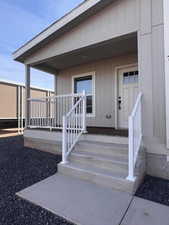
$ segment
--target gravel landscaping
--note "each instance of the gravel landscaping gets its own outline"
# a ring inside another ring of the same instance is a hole
[[[56,173],[57,169],[57,163],[61,161],[61,157],[51,154],[32,149],[26,148],[23,147],[23,137],[11,137],[9,138],[0,138],[0,225],[73,225],[72,223],[68,222],[64,219],[51,213],[20,198],[15,195],[15,193],[31,185],[52,175]]]
[[[163,204],[169,206],[169,180],[166,180],[161,178],[157,178],[150,176],[147,175],[144,180],[142,184],[138,189],[136,193],[136,196],[152,201]]]

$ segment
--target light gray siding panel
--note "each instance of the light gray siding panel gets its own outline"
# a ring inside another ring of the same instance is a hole
[[[51,57],[75,50],[84,47],[94,44],[120,36],[126,34],[137,31],[138,27],[137,0],[129,0],[121,1],[123,0],[118,0],[113,3],[95,15],[94,15],[70,31],[70,32],[66,33],[51,43],[45,46],[35,53],[35,54],[30,56],[26,61],[26,63],[31,63]]]
[[[151,32],[151,21],[152,9],[151,0],[141,0],[140,3],[140,25],[141,33],[143,34]]]
[[[139,60],[140,82],[140,87],[144,97],[143,98],[143,107],[144,105],[143,112],[143,121],[142,119],[143,127],[143,132],[144,136],[153,136],[153,114],[152,85],[152,55],[151,34],[147,34],[149,35],[144,35],[139,37]]]
[[[164,4],[164,54],[165,58],[164,58],[165,76],[165,97],[166,115],[166,131],[167,147],[169,150],[169,12],[169,1],[167,0],[163,0]]]
[[[86,73],[95,71],[95,82],[96,90],[95,88],[96,96],[96,117],[87,118],[87,126],[115,127],[115,101],[114,97],[115,89],[115,67],[130,64],[137,63],[137,55],[128,55],[126,56],[116,57],[109,59],[95,62],[75,67],[61,71],[58,77],[57,82],[57,86],[58,94],[65,94],[72,93],[72,76]],[[111,115],[111,119],[107,119],[106,116],[107,114]]]
[[[163,23],[163,0],[152,0],[152,24],[153,26],[158,25]]]
[[[153,61],[152,59],[153,77],[153,102],[154,122],[153,120],[154,126],[154,134],[155,136],[160,138],[163,144],[165,141],[166,134],[165,123],[165,83],[164,62],[164,47],[162,39],[163,40],[164,39],[163,32],[163,27],[162,25],[160,26],[154,27],[152,31],[152,53]]]
[[[165,96],[164,92],[165,88],[164,71],[164,43],[163,30],[164,28],[162,15],[163,15],[162,5],[163,1],[161,0],[139,0],[141,8],[140,9],[140,32],[138,32],[138,38],[139,42],[138,49],[138,53],[140,76],[140,87],[143,93],[143,130],[144,144],[148,152],[159,154],[166,154],[166,148],[165,113]]]

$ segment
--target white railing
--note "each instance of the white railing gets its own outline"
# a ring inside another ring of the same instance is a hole
[[[62,143],[62,162],[63,164],[67,163],[69,154],[70,154],[74,147],[77,142],[82,134],[86,132],[86,96],[84,91],[83,94],[77,101],[70,111],[64,116],[63,117],[63,124]]]
[[[129,155],[128,168],[128,175],[127,179],[132,181],[135,180],[134,169],[135,171],[135,166],[138,154],[141,146],[142,138],[142,93],[139,93],[135,105],[131,114],[129,118],[129,152],[128,157]]]
[[[28,99],[29,103],[30,102],[29,106],[30,110],[28,123],[28,127],[31,128],[48,128],[52,130],[53,129],[62,129],[63,127],[63,116],[67,114],[72,108],[74,104],[83,94],[71,94],[67,95],[61,95],[49,97],[39,98],[36,99],[32,98]]]

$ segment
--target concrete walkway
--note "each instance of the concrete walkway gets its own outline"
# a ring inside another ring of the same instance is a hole
[[[136,197],[132,197],[130,194],[113,190],[106,188],[75,178],[65,176],[58,174],[46,179],[18,193],[19,196],[56,214],[63,217],[72,222],[78,225],[162,225],[169,225],[169,207],[165,206],[145,200]]]

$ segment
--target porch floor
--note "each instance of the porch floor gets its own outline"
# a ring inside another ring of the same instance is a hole
[[[126,129],[117,129],[106,127],[87,127],[87,130],[88,134],[103,135],[113,136],[128,137],[128,130]],[[43,130],[50,131],[50,129],[48,128],[35,128],[33,129],[39,130]],[[61,129],[51,129],[56,132],[61,132]]]

